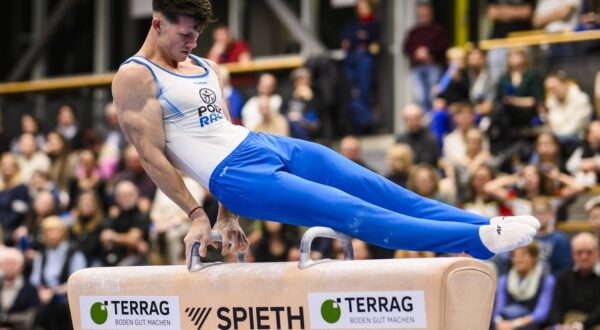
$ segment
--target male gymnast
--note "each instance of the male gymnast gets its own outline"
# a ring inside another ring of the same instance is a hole
[[[456,253],[465,252],[481,260],[529,244],[539,227],[539,222],[533,217],[502,217],[489,219],[419,196],[348,160],[324,146],[295,139],[251,132],[246,128],[232,124],[224,101],[218,65],[191,54],[201,33],[213,20],[210,0],[153,0],[153,19],[146,39],[140,50],[120,67],[113,81],[112,92],[122,130],[139,153],[143,167],[158,187],[183,209],[193,222],[184,240],[188,267],[192,244],[201,242],[200,255],[205,256],[208,244],[212,244],[210,223],[206,214],[186,188],[178,171],[182,171],[208,188],[220,202],[218,217],[213,229],[223,236],[223,255],[248,249],[249,242],[238,224],[238,215],[250,218],[277,221],[300,226],[325,226],[384,248]]]

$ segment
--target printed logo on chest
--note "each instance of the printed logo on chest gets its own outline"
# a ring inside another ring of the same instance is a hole
[[[198,91],[201,98],[206,104],[201,106],[197,109],[200,118],[200,122],[201,128],[223,119],[224,117],[220,104],[215,104],[217,100],[216,93],[212,90],[208,88],[202,88]]]

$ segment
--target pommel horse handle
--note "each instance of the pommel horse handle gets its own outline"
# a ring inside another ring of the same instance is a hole
[[[196,272],[213,265],[218,263],[203,264],[200,257],[199,252],[201,243],[198,242],[193,244],[192,248],[191,257],[191,264],[189,270],[191,272]],[[246,252],[237,252],[237,263],[245,263],[247,260],[247,256]],[[222,242],[222,238],[220,233],[215,231],[211,232],[213,241]]]
[[[301,251],[300,260],[297,266],[301,269],[305,269],[318,263],[319,263],[329,260],[325,259],[316,261],[310,258],[311,248],[312,243],[315,238],[320,237],[341,240],[343,244],[344,254],[344,260],[353,260],[354,256],[351,238],[347,235],[337,232],[330,228],[324,227],[311,227],[304,234],[301,241]]]

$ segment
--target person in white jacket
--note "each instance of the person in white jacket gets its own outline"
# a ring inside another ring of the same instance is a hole
[[[581,184],[588,186],[595,185],[598,181],[598,174],[600,171],[600,121],[596,120],[590,123],[586,129],[583,144],[573,152],[566,165],[567,169],[577,180]]]
[[[566,79],[562,73],[547,75],[545,82],[545,87],[548,95],[545,102],[545,105],[548,111],[547,116],[547,120],[552,132],[558,136],[560,141],[578,139],[581,134],[589,123],[591,119],[592,107],[589,96],[579,88],[577,84]]]
[[[245,104],[241,111],[242,124],[250,130],[253,130],[262,122],[263,118],[259,109],[259,102],[261,95],[269,97],[269,106],[272,114],[279,113],[282,103],[282,98],[279,94],[275,94],[277,83],[276,77],[272,74],[268,73],[264,73],[259,78],[257,86],[257,95],[250,98]]]

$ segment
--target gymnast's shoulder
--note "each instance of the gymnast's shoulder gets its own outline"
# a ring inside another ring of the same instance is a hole
[[[156,85],[151,72],[145,67],[134,62],[122,64],[114,77],[112,83],[112,90],[113,98],[117,98],[129,96],[137,94],[138,95],[155,95]]]

